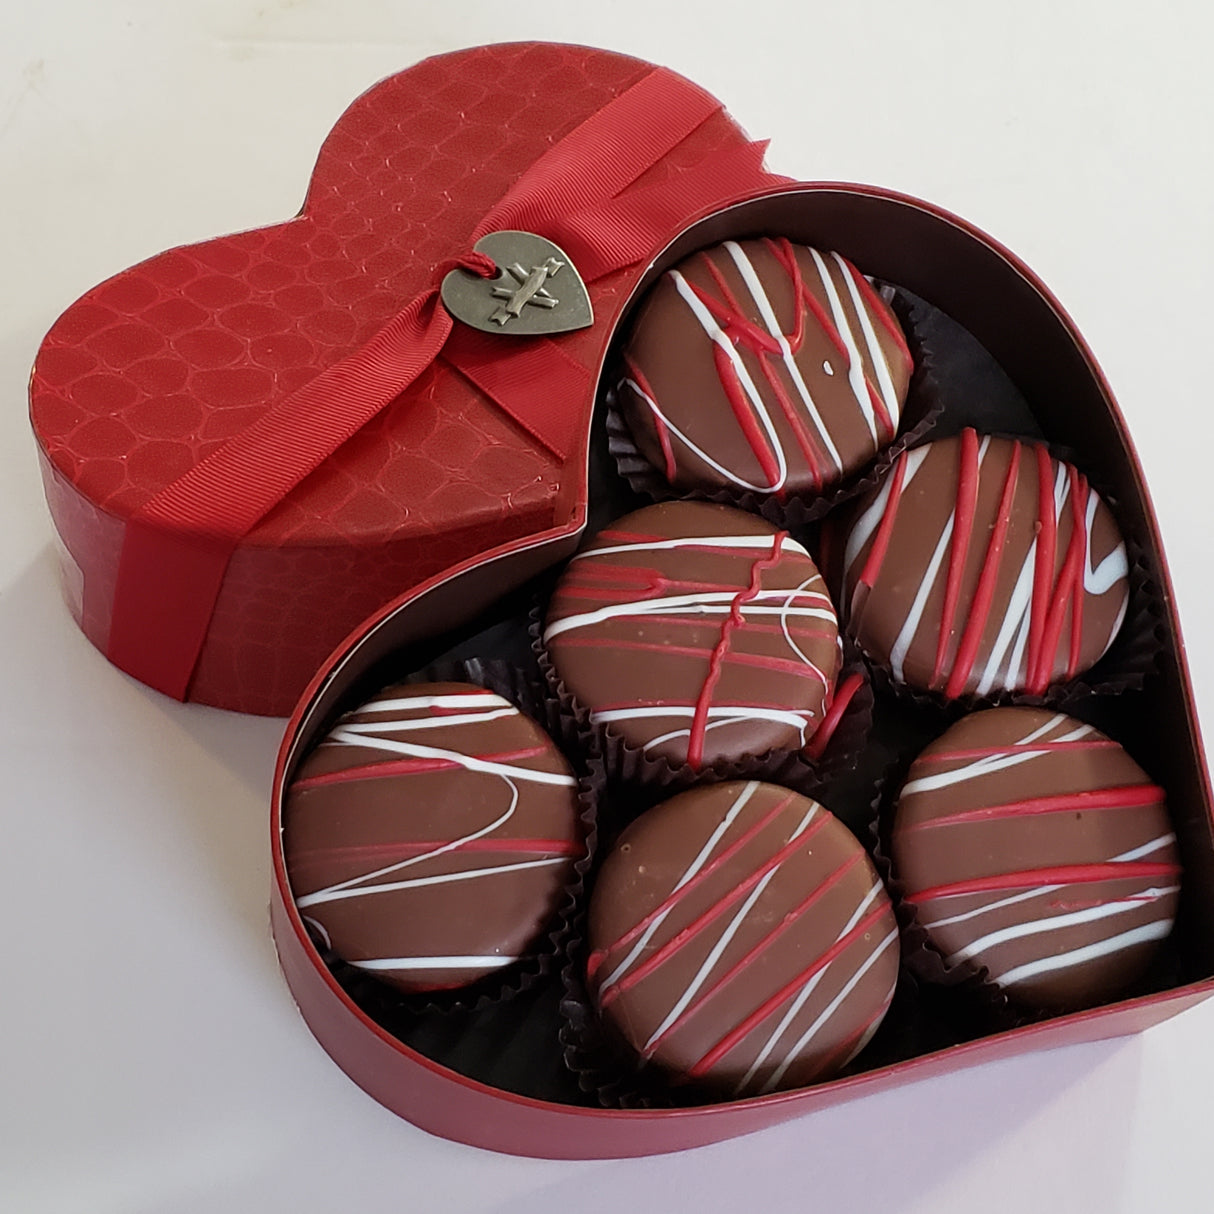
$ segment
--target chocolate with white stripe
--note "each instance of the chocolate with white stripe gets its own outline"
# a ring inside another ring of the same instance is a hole
[[[793,244],[783,237],[726,243],[697,253],[664,274],[641,304],[624,351],[617,400],[639,450],[676,488],[711,492],[723,489],[773,495],[822,491],[870,461],[896,434],[911,375],[911,356],[897,320],[863,275],[840,255]]]
[[[284,847],[289,878],[298,909],[315,934],[345,962],[405,991],[434,991],[462,987],[530,955],[551,920],[585,846],[579,819],[575,776],[548,736],[505,698],[472,685],[447,683],[392,686],[341,719],[302,765],[288,792],[284,813]]]
[[[899,963],[898,934],[892,906],[869,859],[854,837],[821,805],[774,784],[736,781],[688,790],[644,814],[622,834],[591,892],[587,984],[601,1013],[638,1055],[677,1077],[700,1081],[736,1098],[808,1084],[834,1073],[859,1053],[875,1033],[892,999]]]
[[[891,834],[891,850],[896,875],[930,940],[950,965],[986,969],[989,980],[1022,1005],[1043,1010],[1067,1009],[1112,999],[1143,974],[1162,939],[1170,933],[1177,906],[1181,869],[1163,792],[1118,744],[1078,719],[1040,709],[1000,707],[962,718],[917,758],[902,789]]]
[[[596,724],[644,753],[696,768],[776,751],[805,750],[831,709],[841,657],[835,612],[818,570],[802,545],[760,518],[737,509],[699,502],[672,502],[651,506],[617,520],[571,561],[550,598],[543,637],[558,676]]]
[[[1129,595],[1127,550],[1109,509],[1076,468],[1052,457],[1044,445],[979,435],[968,428],[958,435],[903,452],[879,489],[860,501],[845,545],[844,564],[848,630],[870,656],[888,668],[895,681],[953,699],[1022,690],[1036,695],[1089,669],[1109,649],[1125,617]]]

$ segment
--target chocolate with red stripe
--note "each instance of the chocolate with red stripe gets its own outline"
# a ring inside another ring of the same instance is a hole
[[[447,683],[392,686],[338,722],[303,764],[288,791],[283,817],[286,864],[296,905],[316,935],[346,962],[405,991],[433,991],[465,986],[528,955],[551,920],[585,846],[579,821],[575,775],[546,734],[507,700],[473,685]]]
[[[1129,601],[1126,548],[1110,511],[1076,468],[1051,457],[1045,446],[980,435],[968,428],[959,435],[912,449],[899,457],[881,487],[860,502],[843,554],[849,631],[869,655],[889,668],[896,681],[951,698],[1011,691],[1039,693],[1090,668],[1109,648],[1121,625]]]
[[[898,933],[892,907],[869,859],[848,830],[818,803],[771,784],[735,781],[688,791],[644,814],[623,833],[596,882],[590,903],[588,985],[603,1016],[641,1057],[677,1076],[703,1081],[735,1097],[805,1085],[839,1070],[869,1042],[889,1006],[898,972]]]
[[[616,521],[571,561],[549,601],[544,636],[554,667],[567,688],[605,731],[650,754],[695,768],[777,750],[800,751],[808,745],[830,710],[841,657],[835,612],[815,565],[801,545],[758,517],[736,509],[697,502],[669,502],[643,509]]]
[[[1115,996],[1140,976],[1171,927],[1177,906],[1180,869],[1164,793],[1118,744],[1079,720],[1042,709],[1002,708],[965,716],[917,758],[902,789],[891,836],[894,869],[932,942],[952,965],[987,969],[990,980],[1023,1005],[1052,1010],[1099,1002]]]
[[[677,488],[712,492],[720,489],[776,495],[821,491],[872,460],[894,438],[911,376],[911,356],[896,318],[861,273],[841,256],[795,245],[783,237],[726,243],[695,254],[664,274],[640,306],[624,351],[617,399],[640,451]]]

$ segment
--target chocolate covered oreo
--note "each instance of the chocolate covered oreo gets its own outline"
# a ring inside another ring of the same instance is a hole
[[[344,962],[402,990],[429,992],[465,986],[534,955],[586,848],[579,819],[576,776],[545,732],[502,696],[471,685],[446,683],[392,686],[340,720],[302,764],[286,795],[283,832],[287,873],[299,912],[320,942]]]
[[[1178,903],[1180,873],[1175,835],[1167,813],[1165,794],[1118,744],[1078,719],[1041,709],[1000,707],[962,718],[915,760],[899,797],[890,843],[895,874],[927,935],[948,965],[980,972],[1017,1003],[1034,1009],[1062,1010],[1112,999],[1141,977],[1172,926]]]
[[[861,501],[846,540],[843,569],[848,630],[860,646],[900,683],[952,699],[1012,692],[1039,694],[1090,669],[1110,647],[1125,617],[1129,598],[1127,549],[1111,512],[1078,469],[1051,456],[1044,446],[967,431],[902,453],[880,487]]]
[[[821,805],[774,784],[736,781],[688,790],[644,814],[625,831],[606,860],[591,895],[587,986],[604,1022],[637,1056],[680,1080],[695,1081],[735,1099],[803,1085],[835,1073],[860,1052],[875,1033],[892,999],[899,963],[898,932],[892,907],[872,864],[854,837]]]
[[[643,753],[696,769],[777,750],[799,751],[808,744],[829,706],[841,659],[835,612],[817,569],[802,545],[760,518],[733,508],[698,502],[668,502],[638,511],[611,524],[571,561],[549,599],[543,635],[556,675],[598,726]]]
[[[640,452],[677,490],[777,496],[822,492],[871,461],[895,437],[911,377],[911,356],[896,317],[862,274],[838,253],[822,252],[779,238],[727,242],[694,254],[665,273],[641,303],[623,349],[616,401]]]

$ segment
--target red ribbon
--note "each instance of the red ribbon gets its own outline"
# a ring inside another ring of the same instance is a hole
[[[593,374],[548,338],[502,340],[454,325],[438,298],[437,283],[407,305],[364,346],[316,376],[147,502],[128,521],[119,566],[108,649],[109,659],[148,685],[184,700],[232,554],[243,537],[300,482],[412,383],[441,353],[559,460],[569,455],[582,423],[579,413],[566,405],[593,390]],[[493,230],[522,229],[546,236],[564,249],[587,282],[641,261],[689,215],[783,180],[762,169],[763,144],[750,143],[717,154],[664,182],[616,197],[722,107],[712,96],[666,69],[655,69],[548,150],[486,215],[469,238],[469,245]],[[452,262],[475,270],[474,253]]]

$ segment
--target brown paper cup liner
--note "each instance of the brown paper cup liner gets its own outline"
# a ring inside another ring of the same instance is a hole
[[[594,1096],[601,1107],[628,1109],[674,1108],[682,1105],[712,1103],[712,1098],[689,1085],[680,1088],[655,1067],[638,1063],[634,1054],[604,1024],[593,1005],[581,976],[584,971],[586,956],[584,917],[577,927],[570,952],[561,973],[563,992],[560,1005],[561,1025],[559,1036],[564,1064],[576,1076],[580,1090]]]
[[[914,368],[896,437],[867,465],[819,494],[791,494],[785,498],[737,490],[693,491],[676,488],[638,450],[626,422],[616,408],[614,388],[606,393],[608,446],[620,474],[634,491],[653,500],[701,500],[734,506],[759,515],[783,530],[806,527],[843,503],[876,486],[902,451],[925,440],[931,433],[943,408],[932,350],[922,337],[928,305],[893,288],[891,304],[910,347]]]
[[[586,850],[573,867],[573,877],[562,892],[558,909],[530,956],[468,986],[451,991],[409,994],[389,986],[349,965],[314,941],[334,977],[360,1008],[390,1032],[395,1022],[433,1012],[459,1013],[480,1011],[530,989],[561,964],[570,941],[587,874],[592,866],[598,842],[598,806],[606,781],[599,755],[579,745],[578,735],[540,681],[506,663],[475,659],[462,662],[443,662],[409,674],[404,683],[468,682],[503,696],[546,731],[572,767],[578,781],[577,804]]]
[[[594,723],[589,709],[579,702],[560,677],[543,640],[543,609],[538,605],[533,609],[530,627],[533,648],[541,670],[569,728],[573,728],[583,749],[601,755],[608,780],[660,791],[663,796],[693,785],[740,779],[755,779],[782,785],[812,797],[827,783],[853,767],[871,728],[874,700],[867,664],[846,644],[836,687],[838,701],[824,716],[818,732],[828,731],[822,740],[816,732],[806,749],[797,753],[783,750],[744,756],[697,769],[687,764],[675,765],[664,758],[646,755],[641,749],[627,743],[607,726]]]

